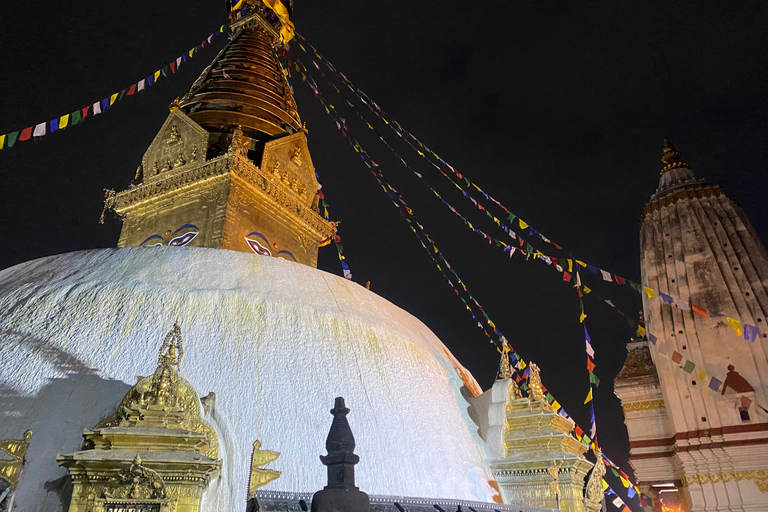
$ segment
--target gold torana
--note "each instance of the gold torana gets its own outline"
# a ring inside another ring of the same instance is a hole
[[[140,380],[125,396],[112,416],[93,429],[84,431],[84,450],[71,454],[57,456],[58,463],[68,470],[74,486],[69,512],[105,512],[109,510],[128,510],[131,506],[138,510],[151,510],[159,512],[198,512],[203,492],[212,478],[216,476],[221,466],[218,456],[218,439],[214,428],[203,418],[201,402],[196,391],[178,372],[183,356],[181,329],[177,323],[164,339],[153,374]]]
[[[232,16],[230,41],[198,79],[186,95],[172,104],[170,114],[146,152],[129,188],[120,192],[106,191],[105,211],[115,211],[124,222],[118,246],[185,246],[227,249],[286,259],[316,267],[318,248],[335,235],[336,224],[319,216],[319,187],[307,144],[307,132],[298,114],[295,100],[278,56],[290,23],[291,2],[275,0],[246,0]]]

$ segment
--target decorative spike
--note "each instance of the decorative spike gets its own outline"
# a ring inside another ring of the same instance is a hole
[[[662,161],[664,165],[660,172],[662,175],[671,170],[677,168],[691,168],[688,164],[681,159],[681,153],[677,151],[667,138],[664,142]]]

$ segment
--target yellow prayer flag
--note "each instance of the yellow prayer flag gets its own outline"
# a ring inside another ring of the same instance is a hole
[[[527,366],[527,364],[523,361],[521,359],[520,363],[520,367],[519,365],[520,370],[524,370]]]
[[[707,372],[704,370],[703,369],[699,369],[698,375],[698,379],[699,381],[703,381],[705,380],[707,376]]]
[[[62,116],[59,120],[59,129],[63,129],[67,127],[69,123],[69,114]]]
[[[119,93],[114,93],[116,94],[111,95],[110,100],[110,106],[113,105],[116,101],[118,97]]]
[[[161,70],[159,70],[154,73],[154,80],[156,83],[161,74]]]
[[[586,268],[587,264],[584,262],[577,260],[575,260],[577,264],[578,264],[582,267]]]
[[[657,293],[652,288],[646,287],[645,288],[646,294],[648,297],[649,298],[653,298],[657,296]]]
[[[2,149],[4,148],[5,138],[6,140],[6,135],[0,135],[0,149]]]
[[[580,323],[583,323],[587,316],[583,311],[580,316]]]
[[[568,260],[568,270],[569,272],[573,272],[573,260],[569,259]]]
[[[519,221],[519,225],[521,229],[526,229],[528,226],[529,225],[522,220],[523,219],[518,219]]]
[[[609,485],[603,478],[602,482],[602,486],[604,491],[608,489],[609,487]]]
[[[188,53],[190,58],[192,58],[195,50],[195,48],[192,48]]]
[[[585,400],[584,404],[585,404],[589,403],[593,398],[592,389],[591,386],[588,394]]]
[[[728,317],[727,319],[730,326],[740,337],[742,334],[742,330],[740,325],[740,321]]]
[[[583,291],[585,294],[589,294],[591,291],[591,289],[589,287],[585,286],[583,287]]]
[[[559,411],[562,407],[557,401],[558,400],[554,400],[552,403],[552,405],[555,409]]]
[[[630,485],[629,481],[624,478],[625,477],[620,476],[620,479],[625,488],[629,488],[630,486]]]
[[[638,332],[641,336],[645,336],[646,334],[646,330],[643,326],[639,325],[637,330]]]

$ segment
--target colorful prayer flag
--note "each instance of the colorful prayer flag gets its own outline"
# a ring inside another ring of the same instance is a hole
[[[744,324],[744,336],[745,340],[751,343],[754,343],[760,331],[754,326],[748,324]]]
[[[9,148],[13,147],[18,137],[20,132],[18,131],[14,131],[16,132],[11,132],[8,136],[7,147]]]
[[[614,279],[618,285],[624,285],[626,284],[626,280],[620,276],[614,275]]]
[[[580,315],[580,323],[583,323],[584,321],[587,317],[587,315],[582,311]]]
[[[570,282],[571,278],[571,274],[570,274],[566,271],[564,271],[563,274],[563,280],[566,282]]]
[[[688,302],[684,301],[678,301],[676,304],[677,307],[682,310],[690,310],[690,306],[689,306]]]
[[[703,381],[706,377],[707,376],[707,372],[703,369],[699,369],[698,375],[698,379],[699,381]]]
[[[589,377],[590,383],[594,384],[595,387],[598,387],[600,383],[600,380],[594,373],[590,372],[589,373]]]
[[[676,351],[673,351],[673,353],[671,357],[671,360],[677,364],[678,364],[682,361],[683,355]]]
[[[62,116],[59,120],[59,128],[62,129],[66,128],[69,124],[69,114]]]
[[[651,342],[655,345],[656,345],[657,341],[657,337],[651,333],[648,333],[648,337]]]
[[[728,317],[727,320],[730,327],[741,337],[742,333],[741,325],[740,321]]]
[[[662,354],[667,354],[668,352],[668,345],[664,342],[662,341],[658,346],[658,352]]]
[[[645,287],[645,291],[648,298],[653,298],[657,296],[656,292],[651,288],[647,287]]]
[[[46,135],[46,123],[44,122],[35,126],[33,134],[34,137],[38,137]]]
[[[50,124],[50,128],[49,129],[51,134],[59,129],[59,119],[57,118],[58,119],[51,120],[49,124]]]
[[[589,372],[593,372],[596,366],[594,362],[590,359],[588,357],[587,364],[587,368]]]
[[[6,139],[6,135],[0,135],[0,150],[4,148],[4,144]]]
[[[77,110],[71,113],[71,125],[74,126],[79,124],[82,120],[81,111]]]
[[[528,226],[529,225],[522,220],[523,219],[518,219],[520,228],[522,229],[526,229]]]
[[[611,274],[604,270],[600,269],[600,272],[604,281],[611,282],[613,281]]]
[[[589,356],[593,358],[595,354],[593,349],[591,345],[587,340],[586,342],[586,351]]]
[[[695,368],[695,364],[691,361],[690,360],[686,360],[686,364],[682,367],[683,371],[687,372],[687,373],[691,374]]]
[[[691,308],[693,312],[705,318],[707,317],[707,311],[699,306],[693,305],[692,304]]]
[[[670,296],[666,294],[660,292],[660,296],[664,302],[670,304],[674,303],[674,299]]]
[[[722,381],[714,377],[712,377],[708,387],[714,391],[719,391],[721,384],[722,386]]]

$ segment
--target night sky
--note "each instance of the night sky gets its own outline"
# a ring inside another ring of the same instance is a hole
[[[768,238],[765,167],[768,156],[768,35],[765,1],[713,1],[649,3],[633,0],[437,2],[433,0],[344,2],[296,0],[294,20],[298,30],[393,118],[527,222],[583,260],[633,280],[639,281],[638,221],[644,205],[658,184],[662,140],[668,136],[699,176],[724,187],[742,205],[763,240]],[[222,1],[185,2],[36,2],[34,9],[16,2],[0,2],[0,135],[76,110],[119,91],[170,62],[227,22]],[[176,74],[80,125],[0,152],[0,269],[45,255],[116,245],[121,224],[115,219],[98,226],[104,188],[126,188],[143,154],[168,113],[167,104],[185,92],[226,41],[219,36]],[[318,80],[326,95],[412,207],[440,249],[517,351],[541,366],[544,383],[581,426],[589,427],[583,402],[588,386],[576,294],[551,267],[516,256],[511,260],[470,231],[397,162],[324,81]],[[418,317],[435,332],[487,390],[495,375],[499,357],[431,262],[398,213],[296,74],[293,83],[302,118],[308,124],[310,149],[355,280]],[[620,316],[592,296],[584,300],[601,382],[595,401],[600,441],[607,454],[627,470],[628,445],[620,407],[610,384],[622,365],[631,332]],[[395,148],[480,229],[505,237],[416,154],[399,143]],[[628,287],[602,286],[589,274],[586,283],[636,317],[641,301]],[[320,268],[339,275],[341,271],[333,246],[320,250]],[[389,130],[369,115],[371,123],[396,144]]]

